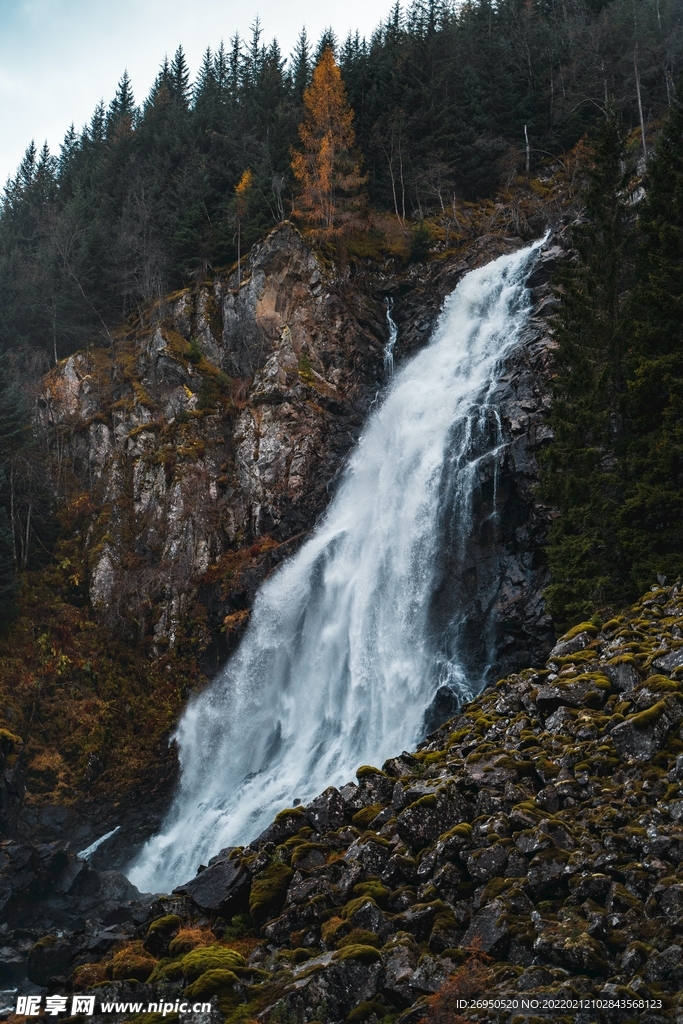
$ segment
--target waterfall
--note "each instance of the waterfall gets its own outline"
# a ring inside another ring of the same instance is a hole
[[[394,349],[398,334],[398,328],[392,317],[391,313],[393,306],[393,300],[388,297],[386,316],[389,329],[389,337],[384,349],[384,367],[388,376],[392,376],[394,369]]]
[[[380,407],[371,415],[327,513],[307,543],[263,585],[256,599],[249,628],[238,650],[208,688],[191,701],[176,731],[182,775],[179,789],[161,834],[149,840],[128,874],[139,889],[165,891],[194,875],[199,865],[227,845],[249,842],[270,822],[276,812],[298,800],[306,803],[329,785],[345,783],[362,763],[380,764],[387,757],[415,744],[422,735],[429,707],[443,687],[463,700],[474,696],[484,677],[468,678],[457,656],[457,614],[445,634],[432,628],[430,612],[442,542],[457,543],[469,527],[472,489],[483,460],[496,460],[501,430],[491,432],[489,394],[494,389],[505,356],[515,347],[528,313],[529,299],[525,283],[541,242],[468,273],[446,300],[430,343],[396,373]]]

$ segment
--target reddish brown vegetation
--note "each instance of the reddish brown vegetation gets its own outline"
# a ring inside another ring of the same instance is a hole
[[[464,1008],[461,1004],[463,1001],[475,998],[486,992],[492,982],[491,958],[480,950],[471,949],[467,960],[451,976],[446,984],[434,995],[428,999],[429,1009],[424,1020],[432,1024],[465,1024],[465,1020],[458,1011]]]

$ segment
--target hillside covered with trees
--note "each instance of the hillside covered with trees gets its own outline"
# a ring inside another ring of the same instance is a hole
[[[141,306],[174,288],[202,281],[211,267],[230,264],[267,229],[295,212],[301,181],[291,164],[303,116],[303,94],[327,45],[333,46],[348,97],[370,210],[391,212],[403,227],[435,217],[457,230],[459,202],[489,195],[552,154],[562,156],[603,113],[608,96],[614,96],[626,128],[641,127],[645,145],[655,120],[670,106],[683,43],[680,8],[675,0],[550,0],[450,3],[439,0],[419,0],[405,9],[397,4],[369,41],[351,36],[341,43],[328,34],[312,47],[303,31],[293,55],[285,60],[276,41],[266,45],[258,23],[246,43],[238,38],[207,52],[193,82],[182,49],[163,63],[149,96],[140,104],[125,72],[112,102],[97,107],[88,126],[68,130],[58,156],[31,143],[16,176],[6,184],[0,217],[0,274],[5,288],[0,320],[0,349],[36,348],[53,362],[94,340],[109,345],[113,328]],[[249,170],[249,188],[235,191]]]
[[[681,418],[683,398],[683,109],[678,101],[665,121],[647,165],[644,182],[635,193],[630,189],[624,127],[613,105],[598,126],[586,164],[588,183],[584,195],[586,220],[571,231],[577,257],[558,277],[561,300],[557,321],[558,354],[553,415],[555,438],[547,453],[542,481],[542,496],[561,513],[551,529],[548,551],[553,581],[546,596],[556,622],[563,625],[607,607],[617,608],[636,597],[657,575],[661,583],[681,576],[683,549],[683,441]]]

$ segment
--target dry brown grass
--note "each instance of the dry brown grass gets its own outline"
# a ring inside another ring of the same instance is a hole
[[[468,1000],[481,995],[490,988],[492,977],[491,964],[493,960],[480,950],[474,949],[469,951],[469,956],[465,963],[454,972],[444,986],[434,995],[428,998],[429,1008],[424,1019],[431,1024],[465,1024],[465,1019],[457,1012],[462,1008],[459,1004],[461,1000]]]
[[[186,928],[180,929],[169,945],[169,951],[172,956],[176,957],[187,953],[196,948],[204,946],[214,945],[216,941],[215,936],[208,928],[198,928]]]

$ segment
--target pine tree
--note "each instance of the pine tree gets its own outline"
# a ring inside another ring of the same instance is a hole
[[[78,137],[73,121],[65,134],[64,139],[60,147],[60,153],[58,167],[58,173],[60,177],[66,175],[70,164],[74,156],[78,150]]]
[[[683,545],[683,105],[683,80],[676,100],[663,127],[649,163],[645,184],[647,196],[639,211],[640,240],[636,281],[629,304],[630,346],[626,416],[629,432],[628,471],[631,486],[624,502],[622,536],[634,589],[644,587],[656,572],[674,578],[680,574]]]
[[[320,63],[326,51],[329,49],[334,57],[337,50],[338,43],[336,35],[331,27],[327,27],[322,33],[317,45],[314,57],[314,62],[316,66]]]
[[[354,152],[353,112],[348,104],[340,71],[330,46],[324,52],[313,73],[311,84],[304,93],[305,117],[298,129],[304,151],[292,152],[292,169],[302,191],[296,202],[296,216],[328,235],[337,233],[357,221],[363,202],[361,189],[366,179],[360,174],[359,161]]]
[[[101,100],[95,109],[86,135],[89,141],[96,144],[104,140],[105,132],[106,115],[103,102]]]
[[[108,121],[115,121],[119,118],[126,117],[132,122],[135,112],[135,104],[131,81],[126,69],[124,72],[118,84],[115,96],[110,105],[108,115]]]
[[[559,343],[552,415],[554,442],[543,458],[541,496],[561,513],[550,530],[547,551],[552,581],[545,595],[558,628],[591,615],[597,606],[619,598],[625,590],[625,567],[619,553],[617,520],[624,493],[616,449],[623,433],[617,412],[623,387],[623,329],[619,299],[624,274],[625,210],[622,196],[624,139],[617,112],[612,108],[597,128],[588,163],[588,187],[584,196],[587,221],[573,231],[572,240],[577,256],[559,277],[560,310],[556,322],[556,337]]]
[[[292,83],[295,91],[296,97],[302,99],[304,91],[309,85],[311,73],[311,63],[310,46],[305,28],[304,26],[299,35],[291,58],[292,72]]]
[[[220,45],[214,56],[214,73],[216,84],[221,95],[223,95],[228,88],[229,68],[229,60],[222,39]]]
[[[184,106],[189,106],[190,89],[189,84],[190,77],[187,63],[182,46],[178,46],[169,70],[169,82],[171,94],[173,98]]]

